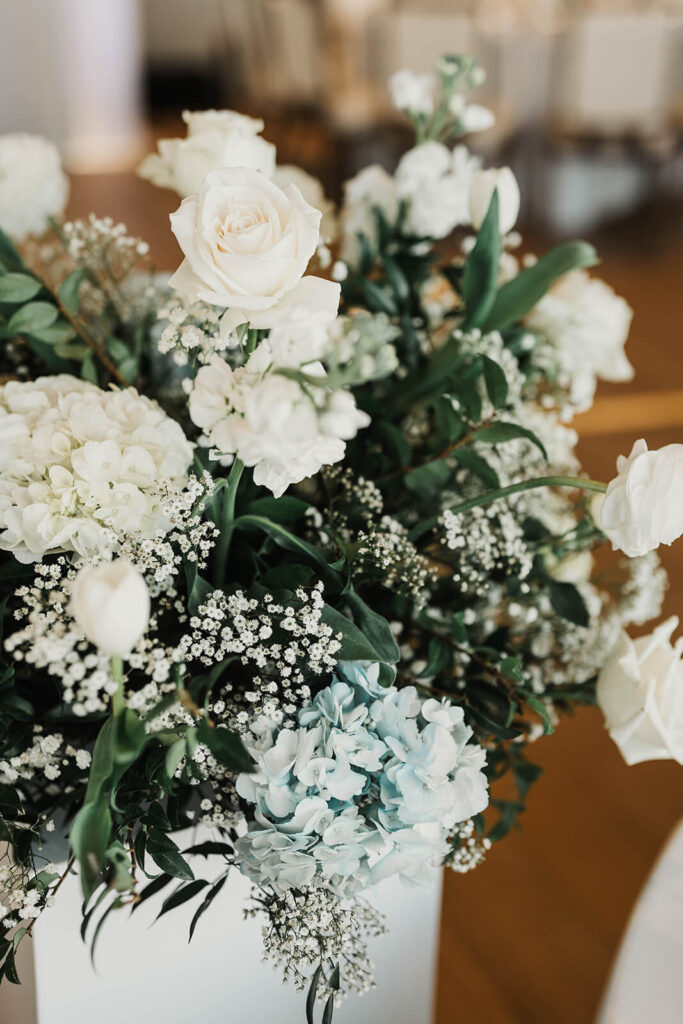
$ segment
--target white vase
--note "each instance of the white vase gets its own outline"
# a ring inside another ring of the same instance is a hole
[[[0,1023],[5,1024],[67,1024],[188,1024],[273,1024],[305,1024],[305,994],[283,985],[279,973],[261,961],[261,921],[242,919],[251,884],[235,870],[220,894],[199,923],[192,941],[188,946],[188,928],[198,900],[168,913],[157,925],[151,926],[170,887],[145,903],[131,917],[126,909],[111,914],[104,925],[97,943],[96,970],[91,966],[88,947],[80,940],[81,898],[79,880],[73,875],[63,884],[53,908],[45,911],[35,927],[33,940],[34,992],[31,983],[31,964],[24,964],[24,988],[0,987]],[[363,997],[350,997],[334,1012],[334,1022],[353,1024],[429,1024],[433,1010],[441,887],[441,876],[429,891],[410,889],[394,879],[381,884],[371,902],[387,916],[388,935],[369,941],[376,968],[377,988]],[[213,878],[212,863],[196,857],[193,865],[198,876]]]

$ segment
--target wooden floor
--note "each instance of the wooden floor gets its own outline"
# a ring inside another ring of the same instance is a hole
[[[591,1024],[610,965],[634,900],[665,838],[683,812],[683,769],[669,762],[627,768],[606,735],[597,711],[584,711],[563,722],[553,737],[541,741],[534,752],[546,775],[532,794],[522,829],[493,850],[485,864],[468,876],[448,875],[445,886],[436,1013],[436,1024]],[[683,207],[652,211],[595,238],[604,260],[599,272],[636,310],[629,355],[638,372],[634,384],[601,386],[597,407],[579,420],[582,460],[591,477],[610,479],[617,453],[629,451],[633,440],[645,433],[652,447],[683,439],[683,372],[682,345]],[[168,229],[167,215],[178,203],[174,197],[125,175],[76,178],[70,212],[74,217],[93,211],[121,219],[149,242],[158,267],[165,269],[178,265],[178,251]],[[672,574],[667,613],[683,612],[683,540],[664,556]]]

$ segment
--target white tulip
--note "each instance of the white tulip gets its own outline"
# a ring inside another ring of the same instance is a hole
[[[603,501],[595,510],[600,527],[610,540],[614,549],[622,551],[630,557],[641,556],[663,544],[669,545],[683,534],[683,444],[671,444],[650,452],[644,439],[636,441],[628,457],[620,456],[617,461],[618,475],[609,484]]]
[[[74,581],[71,595],[70,612],[87,639],[105,655],[126,657],[131,652],[147,629],[150,612],[150,595],[143,576],[127,559],[121,558],[80,569]]]
[[[679,621],[674,617],[659,626],[650,634],[633,641],[624,633],[601,670],[597,686],[597,698],[606,720],[606,726],[628,765],[656,759],[673,759],[683,765],[683,665],[681,661],[683,638],[679,638],[672,646],[671,637]]]
[[[62,170],[59,152],[53,143],[42,137],[21,133],[0,136],[0,228],[15,240],[20,241],[29,235],[40,235],[48,228],[50,218],[61,216],[67,201],[69,192],[68,180]]]
[[[516,223],[520,207],[520,190],[516,179],[510,167],[503,167],[476,171],[473,177],[469,200],[469,208],[472,225],[478,230],[485,219],[494,191],[497,190],[499,207],[499,224],[501,234],[505,235],[509,233]]]
[[[171,227],[186,258],[169,282],[190,301],[203,301],[213,305],[237,309],[243,313],[242,323],[250,319],[250,313],[259,314],[261,326],[267,326],[265,314],[299,283],[318,244],[321,213],[306,202],[292,183],[284,191],[259,172],[244,168],[232,168],[208,173],[198,194],[185,199],[171,218]]]

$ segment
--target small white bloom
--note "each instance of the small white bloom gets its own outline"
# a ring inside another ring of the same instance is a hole
[[[434,110],[434,97],[436,85],[436,79],[432,74],[419,74],[405,68],[392,74],[389,80],[389,87],[392,103],[399,110],[414,114],[430,116]]]
[[[465,132],[475,132],[487,130],[495,124],[495,117],[491,110],[483,106],[475,104],[469,104],[463,109],[461,117],[461,123]]]
[[[678,624],[678,619],[674,617],[657,627],[651,634],[632,640],[624,633],[602,668],[597,685],[597,699],[606,719],[606,726],[628,764],[657,759],[673,759],[683,765],[683,665],[681,661],[683,637],[671,644],[671,637]]]
[[[262,121],[231,111],[208,110],[200,112],[183,112],[183,118],[188,126],[187,138],[160,139],[157,153],[148,155],[138,169],[139,174],[157,186],[174,190],[183,198],[198,192],[207,173],[231,167],[250,168],[270,176],[275,168],[275,147],[259,136],[264,126]]]
[[[612,543],[613,548],[621,550],[630,557],[641,556],[663,544],[669,545],[683,533],[683,444],[671,444],[650,452],[644,439],[635,442],[629,457],[619,456],[617,462],[618,475],[609,484],[603,501],[597,511],[600,526]]]
[[[462,145],[452,150],[437,141],[428,141],[411,149],[401,158],[396,171],[396,185],[399,198],[408,200],[409,204],[406,226],[410,232],[436,239],[446,237],[457,226],[470,224],[469,201],[472,179],[480,162]]]
[[[250,320],[251,314],[260,314],[263,321],[271,309],[299,283],[318,244],[321,213],[306,202],[292,183],[284,191],[259,172],[244,168],[235,168],[208,173],[198,194],[186,198],[171,218],[171,225],[186,258],[169,282],[191,302],[199,301],[240,311],[241,323]]]
[[[143,575],[127,560],[120,558],[93,566],[87,566],[81,569],[73,582],[70,607],[71,614],[88,640],[107,656],[127,656],[147,630],[150,612],[150,596]]]
[[[485,219],[494,191],[497,190],[499,207],[499,222],[501,234],[505,235],[510,232],[516,223],[520,207],[520,193],[518,184],[512,170],[507,167],[478,170],[473,178],[469,200],[469,207],[472,224],[478,230]]]
[[[20,241],[29,235],[40,235],[47,229],[50,218],[60,216],[65,208],[69,192],[69,183],[62,169],[59,153],[54,144],[44,138],[23,133],[0,136],[0,228],[14,239]]]

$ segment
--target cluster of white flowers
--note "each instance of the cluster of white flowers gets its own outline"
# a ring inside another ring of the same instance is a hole
[[[296,989],[302,990],[308,982],[311,969],[320,964],[326,966],[331,975],[331,964],[339,964],[339,992],[335,994],[335,1002],[349,993],[363,994],[375,986],[373,966],[368,954],[367,938],[380,936],[386,933],[383,916],[363,899],[344,899],[324,887],[306,887],[281,893],[268,888],[253,890],[252,904],[245,912],[245,916],[254,917],[262,913],[267,914],[268,922],[262,929],[264,958],[283,971],[283,980],[292,980]],[[323,1001],[331,992],[328,975],[323,975],[317,989],[317,997]]]
[[[451,838],[452,850],[444,863],[458,873],[466,873],[474,869],[482,863],[492,845],[489,839],[476,833],[475,822],[471,819],[460,824]]]
[[[240,867],[255,883],[271,885],[278,892],[321,883],[344,895],[352,895],[388,876],[397,875],[415,885],[427,880],[449,850],[446,838],[456,824],[484,810],[488,802],[484,751],[473,739],[461,708],[432,699],[421,701],[415,688],[382,687],[377,681],[378,667],[347,663],[340,667],[340,677],[298,712],[298,728],[277,728],[266,720],[255,721],[245,742],[257,765],[255,773],[238,776],[237,792],[256,808],[248,832],[236,844]]]
[[[173,358],[177,365],[183,366],[187,364],[191,356],[201,363],[206,363],[216,352],[223,352],[235,346],[236,336],[229,332],[221,333],[219,328],[220,314],[216,307],[201,302],[179,305],[175,302],[159,310],[159,321],[164,323],[157,345],[158,349],[162,354],[173,353]]]
[[[107,391],[69,375],[57,375],[28,382],[8,381],[0,390],[0,547],[11,551],[19,561],[30,562],[52,552],[72,551],[85,556],[112,550],[118,533],[137,532],[149,537],[168,530],[168,520],[162,509],[160,487],[183,488],[194,452],[178,423],[166,416],[158,405],[132,388]]]
[[[454,552],[455,558],[449,555],[449,561],[453,562],[452,582],[464,593],[482,597],[491,582],[491,578],[498,575],[513,576],[523,580],[531,572],[533,556],[525,542],[518,514],[498,503],[484,508],[478,507],[457,514],[447,508],[441,515],[442,542],[449,553]]]
[[[251,355],[245,365],[234,370],[218,357],[214,357],[198,372],[190,398],[190,413],[194,423],[207,433],[211,444],[219,455],[235,455],[246,465],[254,468],[254,482],[268,488],[278,498],[289,485],[313,475],[323,467],[339,461],[344,457],[346,440],[353,438],[359,429],[369,424],[369,417],[357,408],[351,391],[326,389],[323,368],[315,363],[306,366],[307,376],[303,382],[276,370],[272,364],[273,349],[270,343],[261,343]]]
[[[189,662],[196,660],[209,667],[234,656],[249,673],[239,686],[225,681],[216,689],[210,711],[213,717],[241,731],[248,729],[254,718],[265,714],[277,724],[289,719],[310,696],[309,682],[313,678],[329,674],[334,670],[341,640],[323,620],[324,603],[321,583],[311,590],[297,589],[292,600],[284,605],[267,593],[260,600],[239,590],[229,595],[216,590],[199,606],[196,615],[190,617],[187,632],[178,645],[175,659]]]
[[[69,192],[68,180],[63,172],[59,153],[55,145],[42,137],[21,133],[0,136],[0,229],[19,242],[29,235],[39,235],[47,230],[51,218],[59,217],[66,206]]]
[[[355,539],[355,553],[353,563],[354,575],[360,578],[378,579],[385,587],[416,601],[418,607],[424,603],[426,586],[433,578],[433,572],[426,558],[420,554],[408,537],[408,531],[397,519],[384,514],[375,525],[368,530],[360,530]]]
[[[37,777],[52,782],[59,778],[64,768],[74,766],[85,775],[91,763],[91,755],[89,750],[75,747],[65,742],[62,733],[45,734],[41,725],[34,725],[31,745],[19,754],[0,761],[0,783],[11,786],[18,781],[30,781]],[[59,787],[61,792],[73,790],[73,785]]]
[[[633,369],[624,352],[632,317],[632,310],[606,283],[589,276],[585,270],[575,270],[563,276],[525,318],[525,325],[540,336],[549,347],[548,352],[538,352],[537,361],[547,363],[559,386],[567,390],[570,406],[566,415],[589,408],[593,403],[597,380],[623,381],[632,379]]]

